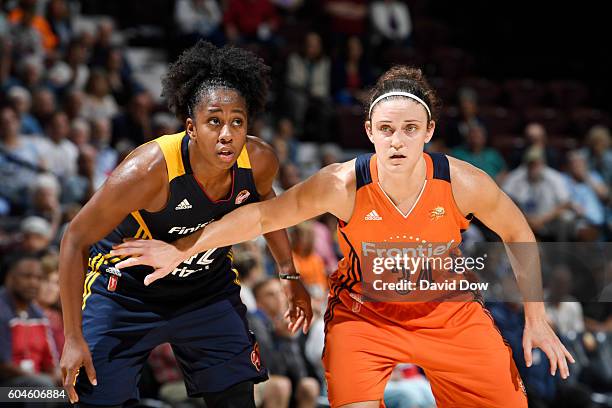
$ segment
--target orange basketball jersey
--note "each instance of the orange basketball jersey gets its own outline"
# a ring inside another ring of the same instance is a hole
[[[359,299],[359,295],[365,294],[367,300],[371,282],[365,276],[372,277],[371,263],[365,262],[364,255],[371,248],[384,246],[413,247],[420,247],[425,251],[445,247],[450,253],[461,241],[461,232],[469,226],[469,220],[461,214],[454,200],[451,188],[449,162],[445,155],[437,153],[423,153],[427,170],[424,185],[413,207],[405,215],[400,211],[386,194],[379,183],[376,162],[376,155],[370,154],[359,156],[355,162],[356,180],[356,194],[354,211],[349,222],[339,221],[338,238],[344,258],[339,262],[337,271],[330,276],[332,292],[329,297],[335,297],[345,288],[355,298]],[[383,312],[383,305],[369,305]],[[389,304],[388,309],[397,309],[398,305],[392,307]]]

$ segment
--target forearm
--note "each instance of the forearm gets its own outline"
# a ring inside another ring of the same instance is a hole
[[[285,229],[271,232],[264,235],[271,253],[278,266],[279,272],[288,273],[293,273],[295,269],[293,262],[291,248],[288,236]]]
[[[261,218],[260,203],[255,203],[236,209],[219,220],[211,223],[203,229],[184,238],[178,240],[174,242],[175,247],[181,252],[181,256],[187,258],[201,252],[214,248],[218,248],[251,240],[264,233]]]
[[[502,238],[506,249],[506,251],[516,277],[518,286],[523,299],[525,316],[526,320],[543,318],[545,314],[543,299],[541,273],[541,269],[538,245],[532,231],[525,222],[524,228],[518,229],[512,233]]]
[[[62,241],[60,251],[59,271],[60,285],[60,296],[63,314],[64,330],[65,336],[68,337],[81,335],[82,331],[82,316],[81,312],[83,297],[83,287],[86,267],[87,249],[79,245],[76,240],[68,230]]]

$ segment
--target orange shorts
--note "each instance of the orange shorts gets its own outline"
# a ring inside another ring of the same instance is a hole
[[[328,387],[329,400],[333,408],[351,403],[375,400],[383,407],[384,389],[394,367],[399,363],[413,363],[423,368],[432,388],[438,407],[509,407],[516,408],[527,407],[527,400],[522,381],[512,358],[512,351],[504,342],[487,311],[477,302],[411,303],[390,303],[380,304],[356,302],[344,289],[340,295],[329,299],[323,360]],[[396,316],[392,320],[381,316]]]

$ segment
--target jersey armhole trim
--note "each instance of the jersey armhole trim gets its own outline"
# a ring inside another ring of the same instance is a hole
[[[185,132],[163,136],[156,139],[155,140],[161,148],[166,164],[168,175],[168,182],[172,181],[173,179],[183,175],[186,173],[182,157],[182,140],[185,134]]]

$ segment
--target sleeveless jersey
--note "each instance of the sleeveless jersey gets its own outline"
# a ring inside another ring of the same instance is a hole
[[[232,185],[228,197],[215,201],[211,200],[194,176],[189,159],[188,146],[189,137],[183,132],[176,134],[163,136],[149,143],[158,143],[163,153],[168,173],[169,197],[165,207],[157,212],[149,212],[142,209],[131,213],[105,238],[91,246],[87,278],[85,284],[85,299],[94,279],[101,274],[120,276],[116,281],[116,288],[111,282],[104,295],[122,296],[169,306],[174,309],[180,307],[202,305],[239,292],[238,273],[232,266],[231,246],[211,249],[196,255],[184,261],[170,274],[147,287],[143,283],[145,275],[153,271],[152,267],[138,266],[118,270],[112,266],[122,259],[108,255],[113,245],[122,242],[124,238],[154,239],[169,242],[188,236],[238,207],[259,200],[246,147],[242,149],[237,161],[231,169]]]
[[[330,306],[332,311],[334,300],[340,303],[340,292],[346,289],[352,298],[363,302],[364,306],[376,310],[382,314],[397,314],[398,310],[410,305],[417,306],[412,302],[385,302],[384,298],[371,298],[371,280],[364,280],[364,276],[371,277],[371,262],[365,262],[364,252],[376,247],[391,247],[395,244],[399,247],[418,247],[429,248],[443,245],[450,253],[461,243],[461,232],[468,227],[470,220],[461,214],[454,200],[451,188],[449,162],[444,154],[423,152],[426,165],[426,179],[417,200],[407,214],[403,214],[386,194],[379,183],[376,162],[376,155],[370,154],[359,156],[355,161],[356,185],[355,207],[351,219],[346,222],[339,220],[338,231],[338,240],[343,257],[339,262],[337,271],[330,276]],[[368,299],[378,301],[368,303]],[[474,298],[470,292],[470,299]]]

